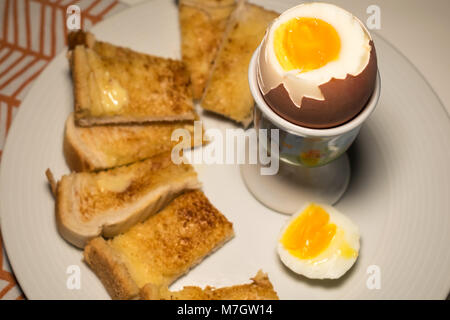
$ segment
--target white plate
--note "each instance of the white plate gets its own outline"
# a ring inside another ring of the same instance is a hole
[[[313,281],[294,275],[281,264],[275,252],[276,238],[282,225],[288,217],[271,211],[256,201],[245,188],[236,165],[205,166],[198,168],[207,196],[234,224],[236,237],[174,284],[174,289],[186,285],[227,285],[246,281],[260,268],[267,271],[281,299],[355,298],[445,298],[450,287],[450,196],[450,127],[448,115],[431,89],[412,65],[390,45],[375,35],[382,81],[382,94],[379,106],[362,130],[360,136],[350,152],[352,163],[352,177],[349,189],[337,207],[359,225],[362,237],[361,255],[353,269],[338,281]],[[1,225],[7,252],[16,276],[27,297],[34,299],[101,299],[109,297],[98,279],[82,261],[82,253],[61,239],[56,230],[54,218],[54,203],[43,172],[50,167],[58,177],[68,171],[62,153],[64,121],[73,108],[72,91],[67,62],[64,53],[54,59],[41,75],[22,104],[10,131],[2,161],[1,182]],[[179,58],[179,36],[176,6],[167,0],[155,0],[130,9],[103,22],[93,29],[98,38],[153,54]],[[81,267],[81,290],[68,290],[66,270],[71,264]],[[381,271],[381,290],[369,290],[366,285],[369,265],[378,265]],[[204,117],[207,127],[235,127],[230,122]],[[293,5],[297,1],[283,4],[263,1],[267,7],[281,11]]]

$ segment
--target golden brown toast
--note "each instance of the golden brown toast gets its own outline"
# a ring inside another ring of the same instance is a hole
[[[96,41],[93,35],[79,31],[69,36],[69,48],[72,48],[69,54],[74,86],[75,110],[75,119],[78,125],[83,126],[117,123],[140,123],[158,121],[193,120],[195,116],[189,74],[183,62],[140,53],[104,42]]]
[[[175,141],[171,141],[172,132],[177,129],[186,129],[190,134],[190,142],[183,139],[183,143],[186,143],[185,148],[190,148],[200,145],[205,142],[202,138],[194,139],[194,121],[155,122],[150,124],[140,125],[108,125],[88,127],[80,127],[75,124],[73,114],[66,120],[64,140],[64,153],[66,161],[70,169],[74,171],[87,171],[111,168],[127,164],[154,156],[161,153],[168,152],[177,144],[182,142]],[[201,132],[203,137],[203,130],[201,126],[196,130]]]
[[[172,162],[170,153],[165,153],[130,165],[99,172],[92,172],[74,173],[63,176],[57,184],[56,191],[56,220],[59,232],[67,241],[82,249],[88,241],[98,236],[112,237],[127,230],[136,223],[144,220],[158,211],[183,191],[195,189],[200,187],[197,175],[192,166],[187,164],[176,165]]]
[[[145,300],[277,300],[279,299],[267,275],[260,270],[252,280],[252,283],[220,288],[216,288],[208,286],[204,289],[194,286],[185,286],[182,290],[173,292],[168,290],[167,286],[161,287],[156,286],[153,284],[148,284],[141,289],[140,294],[141,298]]]
[[[204,90],[217,50],[223,37],[227,21],[236,4],[236,0],[179,0],[179,17],[181,29],[181,45],[182,59],[186,64],[191,76],[194,99],[200,99]]]
[[[276,18],[279,14],[255,5],[244,2],[240,2],[228,21],[226,35],[217,54],[212,71],[201,104],[204,109],[217,113],[236,121],[247,127],[251,122],[254,103],[250,90],[248,82],[248,68],[252,55],[257,48],[263,38],[266,29],[271,21]]]
[[[87,263],[98,276],[113,299],[129,299],[137,297],[140,289],[149,283],[158,286],[167,286],[190,269],[215,250],[221,246],[233,236],[233,228],[231,223],[213,206],[201,191],[190,191],[179,196],[160,212],[152,216],[142,223],[137,224],[125,233],[106,241],[99,237],[94,239],[85,247],[84,258]]]

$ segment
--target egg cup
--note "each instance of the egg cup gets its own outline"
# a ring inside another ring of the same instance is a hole
[[[379,100],[381,83],[378,70],[375,88],[371,97],[362,111],[354,118],[348,122],[339,126],[327,129],[314,129],[302,127],[287,121],[275,113],[265,101],[258,85],[257,78],[257,59],[260,48],[258,48],[253,55],[249,67],[248,73],[250,89],[255,101],[254,116],[254,126],[256,130],[263,129],[279,129],[279,136],[278,141],[270,140],[270,134],[268,134],[268,143],[274,143],[278,153],[279,167],[278,173],[274,175],[260,175],[262,165],[258,161],[257,165],[245,164],[241,166],[241,173],[247,187],[255,198],[271,209],[286,214],[293,214],[305,203],[310,201],[323,203],[331,205],[335,204],[344,194],[350,180],[350,165],[346,152],[357,136],[361,127],[374,110]]]

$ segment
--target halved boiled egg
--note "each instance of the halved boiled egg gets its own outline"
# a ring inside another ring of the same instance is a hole
[[[358,256],[360,245],[359,241],[360,236],[358,227],[348,218],[332,207],[327,205],[321,205],[314,203],[309,203],[298,213],[291,218],[282,230],[278,242],[278,253],[280,258],[285,265],[294,272],[305,276],[312,279],[335,279],[340,277],[348,271],[354,264]]]
[[[369,33],[362,23],[350,13],[343,9],[327,3],[307,3],[289,9],[279,16],[269,27],[261,45],[258,60],[258,84],[266,102],[278,115],[295,124],[311,128],[328,128],[340,125],[352,119],[362,110],[373,93],[377,72],[377,62],[374,44]]]

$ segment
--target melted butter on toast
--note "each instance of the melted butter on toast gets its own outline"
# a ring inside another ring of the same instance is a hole
[[[121,86],[118,80],[112,77],[110,73],[103,68],[100,59],[94,51],[90,49],[86,49],[88,63],[91,66],[92,72],[89,79],[89,88],[91,97],[97,97],[100,99],[93,99],[92,115],[111,114],[117,113],[117,111],[121,109],[129,103],[129,99],[127,91]]]
[[[101,192],[105,192],[109,191],[110,192],[121,193],[126,191],[133,181],[133,177],[134,177],[132,173],[127,173],[120,175],[100,175],[96,177],[96,181],[97,185]]]

